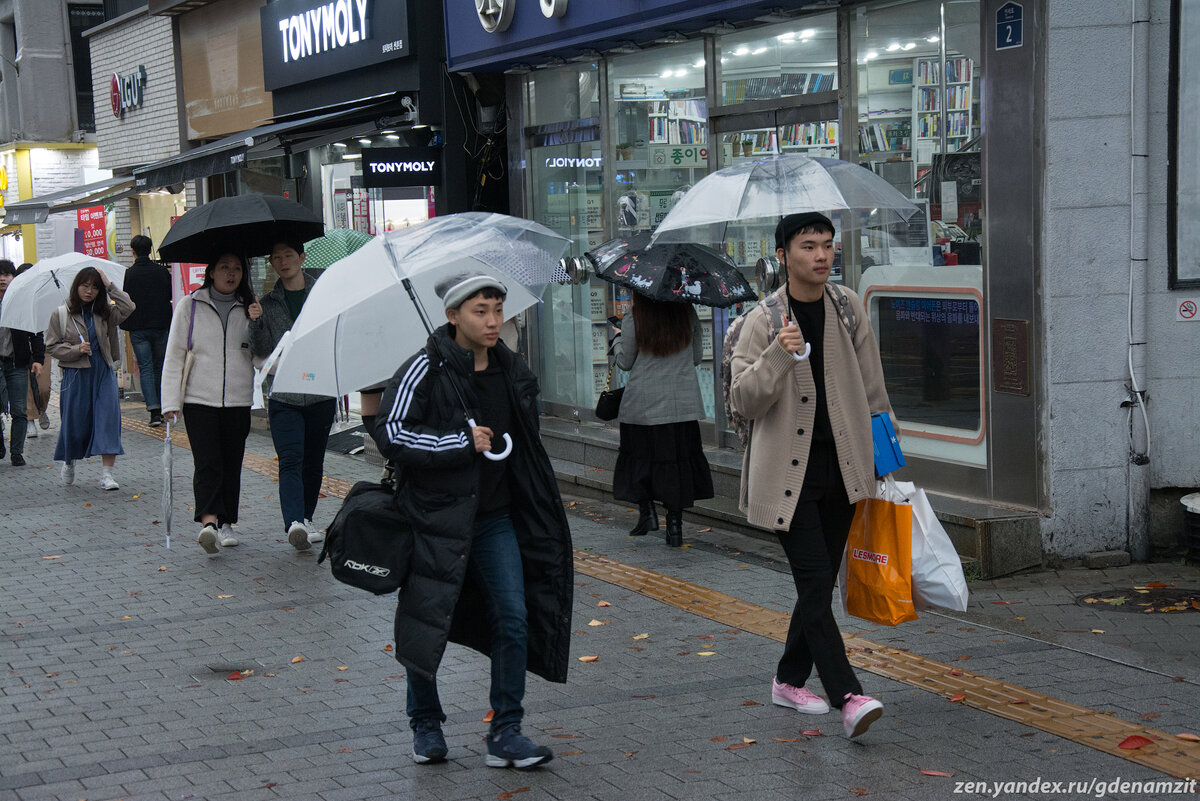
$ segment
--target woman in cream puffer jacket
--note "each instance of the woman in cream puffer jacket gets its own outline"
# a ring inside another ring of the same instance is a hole
[[[254,363],[250,345],[249,321],[262,313],[249,287],[249,268],[243,258],[228,252],[207,266],[202,287],[178,303],[174,310],[162,375],[162,412],[167,420],[174,423],[182,411],[189,437],[194,463],[195,521],[202,525],[197,541],[207,553],[216,553],[219,545],[229,548],[238,544],[231,527],[238,519],[241,467],[249,428],[253,391]]]

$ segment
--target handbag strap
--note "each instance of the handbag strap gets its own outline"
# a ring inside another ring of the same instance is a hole
[[[610,390],[611,382],[615,366],[615,361],[611,362],[608,370],[605,384],[603,390],[604,392],[608,392]]]
[[[186,350],[190,352],[193,348],[193,334],[195,317],[196,301],[192,296],[191,313],[189,323],[187,345]]]

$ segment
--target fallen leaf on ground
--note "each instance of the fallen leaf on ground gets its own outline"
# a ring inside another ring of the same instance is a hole
[[[634,640],[641,640],[646,639],[650,636],[649,633],[644,633],[635,635],[631,638]]]
[[[336,670],[340,671],[344,671],[348,670],[348,666],[337,666]]]
[[[598,661],[599,657],[598,655],[590,655],[588,656],[582,656],[578,658],[578,661],[588,663],[590,663]]]
[[[302,656],[296,656],[291,659],[291,663],[294,664],[299,663],[305,661],[305,658]]]
[[[62,558],[62,556],[60,555],[53,555],[49,556],[43,556],[42,558],[45,560],[54,560]]]
[[[1092,628],[1091,633],[1096,634],[1105,634],[1106,632],[1105,630],[1099,629],[1093,629]]]
[[[1139,718],[1146,719],[1155,719],[1161,716],[1159,713],[1155,713],[1151,712],[1152,713],[1142,713]]]
[[[1200,742],[1200,737],[1194,734],[1188,733],[1180,733],[1175,735],[1177,739],[1190,742]]]
[[[596,605],[599,607],[610,607],[611,605],[609,602],[605,601],[601,601]]]
[[[384,647],[384,651],[387,652],[392,652],[393,650],[393,646],[389,644]]]
[[[802,730],[800,733],[807,736],[823,736],[821,731],[818,727],[817,729]]]
[[[955,774],[947,772],[938,771],[934,770],[920,769],[920,773],[931,776],[946,777],[953,777]]]
[[[746,744],[755,744],[757,741],[754,739],[746,737],[743,737],[743,742]]]
[[[996,601],[992,603],[995,605],[1011,605],[1015,604],[1015,602],[1007,601]]]
[[[949,700],[954,703],[963,702],[965,699],[965,693],[956,693],[951,696]]]
[[[729,746],[727,746],[726,750],[738,750],[743,749],[749,747],[750,743],[736,743]]]
[[[1200,610],[1200,600],[1192,599],[1190,604],[1193,609]]]
[[[594,627],[598,626],[609,625],[612,621],[603,621],[596,619],[592,619],[588,625]]]
[[[583,754],[585,752],[582,750],[576,750],[574,751],[564,752],[560,752],[557,756],[567,756]]]
[[[801,738],[787,738],[771,737],[772,741],[779,742],[804,742],[807,738],[799,737]]]
[[[1022,621],[1026,620],[1026,618],[1022,616],[1015,616],[1012,620],[1018,621]]]
[[[229,598],[234,597],[232,594],[225,594],[216,596],[220,599],[225,599]]]
[[[863,788],[849,788],[849,791],[854,794],[861,797],[869,794],[868,791]]]
[[[1016,698],[1009,703],[1014,704],[1021,704],[1028,703],[1027,699],[1023,698]]]
[[[627,758],[631,758],[639,752],[635,751],[631,751],[633,752],[627,752],[623,755]]]
[[[1119,743],[1118,747],[1125,750],[1135,750],[1154,743],[1153,741],[1141,735],[1131,735]]]
[[[748,700],[743,702],[742,706],[752,706],[761,705],[760,703],[752,700]]]
[[[951,670],[947,675],[959,677],[964,675],[962,671],[956,670]]]
[[[712,527],[708,527],[700,529],[699,529],[697,533],[708,533],[712,531]]]
[[[225,679],[232,681],[236,680],[240,680],[244,678],[243,674],[239,671],[235,670],[228,675]]]
[[[715,655],[715,651],[700,651],[702,652],[697,652],[697,655],[702,656],[708,656]]]
[[[1086,598],[1085,597],[1084,602],[1088,604],[1093,604],[1098,603],[1098,599],[1094,598]]]
[[[167,570],[166,566],[160,566],[157,570],[157,572],[164,572]]]
[[[564,733],[562,734],[558,734],[550,735],[554,738],[563,739],[573,739],[577,735]]]
[[[493,720],[495,712],[494,709],[489,709],[488,711],[482,719],[482,722],[486,722],[490,723]]]
[[[1144,586],[1149,589],[1154,589],[1167,588],[1168,584],[1157,581],[1153,582],[1149,582]]]
[[[127,620],[132,619],[132,616],[128,615],[125,615],[118,619],[123,620]]]
[[[727,740],[727,736],[717,736],[710,739],[711,742],[723,742]]]

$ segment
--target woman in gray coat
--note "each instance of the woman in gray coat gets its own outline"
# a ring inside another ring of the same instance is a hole
[[[632,313],[626,316],[616,347],[616,365],[629,373],[619,412],[620,447],[614,473],[614,498],[639,503],[640,517],[630,534],[637,537],[659,528],[654,501],[660,501],[666,509],[666,543],[675,547],[682,545],[681,512],[697,500],[714,497],[710,469],[703,452],[698,421],[705,415],[695,366],[702,360],[701,326],[692,304],[659,302],[634,293]]]

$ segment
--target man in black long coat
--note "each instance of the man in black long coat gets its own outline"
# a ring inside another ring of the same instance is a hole
[[[499,340],[506,287],[490,275],[462,274],[438,284],[449,322],[431,334],[426,347],[402,364],[385,391],[373,435],[382,453],[397,465],[397,503],[414,528],[409,573],[400,589],[395,624],[396,658],[407,667],[407,711],[413,731],[413,759],[418,763],[442,762],[448,753],[440,725],[446,720],[437,691],[436,674],[448,639],[491,656],[490,704],[495,712],[487,739],[487,766],[526,769],[551,761],[553,752],[521,735],[526,670],[556,682],[566,682],[572,603],[572,553],[569,529],[550,461],[538,437],[537,381],[524,362]],[[510,455],[501,461],[493,459],[510,443]]]

